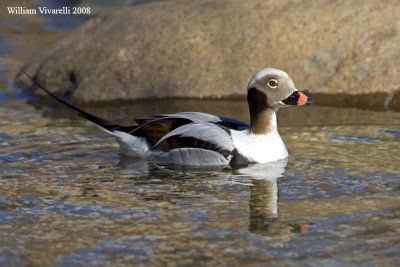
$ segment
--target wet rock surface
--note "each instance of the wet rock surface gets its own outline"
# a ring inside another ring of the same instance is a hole
[[[84,102],[163,97],[225,97],[235,95],[244,95],[247,82],[254,71],[266,66],[272,66],[286,70],[293,78],[299,88],[315,94],[324,94],[366,95],[367,102],[379,101],[379,105],[398,110],[400,77],[397,63],[400,53],[395,47],[400,40],[398,15],[400,11],[400,4],[396,1],[381,2],[377,1],[316,2],[312,1],[280,1],[270,2],[259,0],[248,1],[230,0],[214,1],[200,0],[196,1],[168,1],[154,2],[104,14],[94,18],[48,49],[27,64],[26,70],[36,77],[38,81],[53,90],[71,96],[72,101]],[[17,79],[28,84],[26,78],[20,75]],[[353,103],[365,103],[364,99]],[[373,97],[377,93],[382,95],[378,98]]]

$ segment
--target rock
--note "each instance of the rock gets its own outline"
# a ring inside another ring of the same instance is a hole
[[[387,106],[398,105],[399,101],[392,96],[399,96],[400,70],[398,66],[400,51],[397,46],[400,41],[400,1],[357,0],[353,1],[298,1],[290,0],[274,1],[254,0],[250,1],[230,0],[213,1],[209,0],[188,1],[177,0],[150,3],[116,11],[93,18],[27,64],[25,69],[36,77],[39,82],[52,90],[69,95],[72,101],[93,102],[125,99],[129,100],[160,97],[225,97],[245,94],[247,82],[252,74],[259,69],[268,66],[276,67],[287,71],[293,78],[298,88],[319,95],[337,95],[382,94]],[[21,81],[25,78],[20,75],[16,79]]]

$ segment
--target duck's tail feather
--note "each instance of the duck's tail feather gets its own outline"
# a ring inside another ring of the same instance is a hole
[[[115,130],[126,132],[132,132],[138,126],[122,126],[115,123],[111,121],[104,119],[92,114],[80,109],[64,100],[57,96],[41,85],[30,75],[24,70],[21,71],[32,81],[32,83],[36,86],[45,92],[51,97],[69,108],[74,111],[80,116],[95,124],[107,132],[114,135]]]

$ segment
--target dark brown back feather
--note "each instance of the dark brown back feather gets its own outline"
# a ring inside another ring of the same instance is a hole
[[[175,129],[183,125],[187,124],[191,122],[192,121],[188,119],[176,118],[163,118],[161,119],[156,119],[152,121],[148,121],[140,126],[139,129],[145,133],[152,143],[154,145],[165,135]]]

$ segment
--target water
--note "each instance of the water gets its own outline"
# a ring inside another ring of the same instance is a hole
[[[279,114],[280,132],[290,153],[289,161],[256,166],[240,170],[197,170],[179,169],[135,161],[120,155],[115,140],[57,105],[49,109],[51,102],[41,103],[10,86],[10,81],[22,63],[36,53],[29,46],[40,49],[64,35],[67,30],[48,27],[48,22],[39,20],[34,26],[41,33],[33,37],[26,28],[17,34],[8,28],[22,28],[26,19],[2,24],[4,34],[0,52],[0,135],[0,266],[7,266],[295,266],[301,265],[314,266],[396,266],[400,260],[400,176],[398,152],[400,148],[400,114],[396,112],[379,112],[357,109],[321,107],[288,108]],[[114,120],[128,114],[142,114],[183,111],[187,108],[248,120],[245,102],[219,101],[152,101],[121,107],[88,107],[89,111]]]

